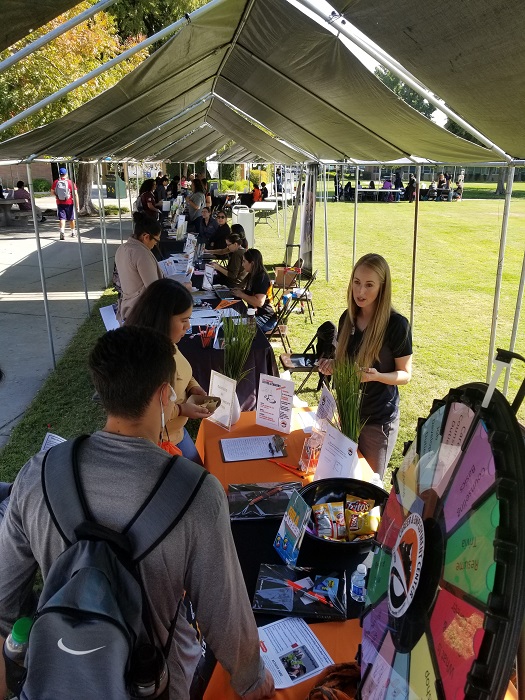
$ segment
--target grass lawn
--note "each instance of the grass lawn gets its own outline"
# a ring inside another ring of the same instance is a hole
[[[418,417],[427,415],[434,398],[440,398],[452,387],[468,382],[485,380],[503,205],[503,199],[465,199],[460,203],[421,202],[418,244],[414,328],[414,366],[412,383],[401,389],[401,431],[391,465],[399,466],[403,442],[413,437]],[[27,458],[39,448],[44,434],[49,429],[66,437],[94,430],[102,424],[102,412],[91,400],[92,390],[85,368],[87,352],[103,327],[96,309],[92,318],[85,323],[17,428],[0,457],[0,481],[12,478]],[[346,304],[346,291],[352,267],[353,203],[328,203],[329,246],[329,280],[325,281],[323,213],[322,204],[317,209],[314,267],[319,270],[318,280],[312,287],[316,316],[313,326],[305,315],[295,315],[291,318],[289,332],[294,351],[301,351],[324,320],[337,321]],[[392,270],[394,306],[409,317],[414,206],[403,202],[397,204],[363,203],[358,208],[357,257],[369,251],[380,253],[389,261]],[[510,214],[497,331],[497,347],[508,347],[510,338],[525,245],[525,198],[519,196],[525,189],[525,183],[517,183]],[[270,268],[284,260],[285,239],[282,223],[279,238],[275,225],[256,225],[256,246],[262,250],[266,266]],[[525,367],[517,363],[511,375],[509,396],[513,396],[525,374]],[[522,313],[515,350],[525,356],[525,320]],[[318,402],[313,378],[300,396],[314,406]],[[467,183],[483,190],[486,183]],[[519,416],[525,422],[525,411],[522,407]],[[277,356],[283,350],[276,344]]]

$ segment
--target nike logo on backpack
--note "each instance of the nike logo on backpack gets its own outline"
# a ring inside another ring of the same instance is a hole
[[[89,650],[79,651],[68,648],[63,642],[61,637],[58,641],[58,647],[63,651],[73,655],[79,655],[77,656],[89,654],[99,650],[105,648],[105,646],[103,646]]]

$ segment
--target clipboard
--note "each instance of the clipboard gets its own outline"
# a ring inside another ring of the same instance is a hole
[[[241,461],[246,461],[268,459],[276,457],[286,457],[287,453],[284,439],[281,436],[273,435],[267,436],[258,436],[239,438],[226,438],[219,441],[220,450],[223,462],[227,463]]]

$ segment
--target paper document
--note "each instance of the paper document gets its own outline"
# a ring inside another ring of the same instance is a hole
[[[319,457],[314,479],[314,481],[333,477],[338,478],[349,478],[362,479],[361,469],[359,463],[357,449],[357,444],[344,435],[334,427],[327,424],[327,429]]]
[[[220,444],[222,453],[225,462],[233,462],[260,459],[266,459],[286,456],[286,449],[277,449],[273,440],[274,436],[269,436],[259,436],[240,438],[233,438],[221,439]]]
[[[66,441],[65,439],[58,435],[51,433],[47,432],[41,447],[41,451],[46,451],[52,447],[56,445]]]
[[[116,317],[116,303],[108,306],[102,307],[99,310],[104,324],[107,331],[114,330],[120,328],[120,324]]]
[[[265,374],[260,374],[256,413],[256,424],[285,433],[290,433],[291,429],[291,419],[293,404],[294,386],[294,382],[285,380]]]
[[[334,663],[330,656],[304,620],[297,618],[288,617],[262,627],[258,629],[260,639],[261,653],[265,666],[273,677],[276,689],[288,688],[318,674],[326,668]]]

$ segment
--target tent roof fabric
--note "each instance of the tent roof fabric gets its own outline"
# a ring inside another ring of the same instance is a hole
[[[103,157],[148,159],[161,153],[163,159],[194,161],[211,154],[220,146],[232,140],[261,160],[288,163],[314,159],[333,160],[349,159],[389,161],[413,155],[435,161],[464,163],[500,160],[493,152],[459,138],[435,125],[403,102],[363,66],[332,33],[283,0],[266,0],[265,4],[249,0],[215,0],[202,9],[167,42],[117,85],[55,122],[0,144],[0,159],[23,159],[35,154],[91,160]],[[253,46],[264,46],[268,58],[263,61],[251,52]],[[264,126],[260,128],[234,110],[230,104]]]
[[[4,50],[37,29],[71,8],[78,4],[79,0],[2,0],[1,7],[0,52]]]
[[[332,6],[368,37],[394,58],[433,92],[445,101],[447,105],[491,140],[515,158],[525,158],[525,130],[521,127],[523,120],[523,102],[525,91],[525,60],[522,46],[525,21],[523,0],[507,0],[501,3],[490,0],[447,0],[437,3],[417,3],[401,0],[391,3],[380,0],[331,0]]]

